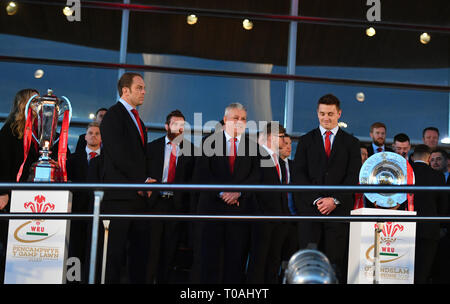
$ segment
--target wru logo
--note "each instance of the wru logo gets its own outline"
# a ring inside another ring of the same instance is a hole
[[[46,198],[42,195],[36,195],[34,199],[35,202],[28,202],[24,203],[24,208],[26,209],[30,208],[32,213],[45,213],[49,210],[53,211],[55,209],[55,205],[51,203],[47,203],[45,202]]]

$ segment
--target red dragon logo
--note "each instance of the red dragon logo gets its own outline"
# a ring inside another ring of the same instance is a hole
[[[30,208],[32,213],[46,213],[49,209],[53,211],[55,207],[55,205],[51,203],[45,203],[46,198],[42,195],[36,195],[34,199],[35,202],[28,202],[24,203],[24,208],[26,209]]]

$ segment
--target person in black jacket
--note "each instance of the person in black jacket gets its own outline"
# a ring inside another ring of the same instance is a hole
[[[102,180],[106,183],[141,183],[150,182],[148,171],[147,134],[144,123],[139,117],[136,107],[144,103],[145,85],[142,75],[135,73],[124,73],[118,83],[118,90],[121,97],[117,103],[109,108],[100,126],[103,147]],[[120,283],[122,275],[122,261],[128,259],[128,282],[135,283],[145,282],[148,245],[148,222],[141,220],[134,221],[126,219],[114,219],[110,222],[106,270],[106,283]],[[101,211],[105,213],[147,213],[147,204],[146,197],[151,195],[150,191],[146,192],[133,190],[111,190],[105,192]]]
[[[86,137],[85,139],[86,134],[81,134],[78,139],[76,146],[75,153],[79,152],[83,153],[85,150],[87,142],[86,141]],[[100,125],[103,118],[107,111],[107,109],[105,108],[100,108],[96,111],[94,121]]]
[[[232,103],[225,109],[223,130],[219,128],[212,134],[203,139],[202,155],[196,163],[194,171],[194,182],[200,184],[257,184],[259,180],[259,164],[257,154],[257,143],[248,136],[244,134],[247,120],[247,111],[241,103]],[[201,222],[200,256],[201,255],[200,283],[243,283],[245,279],[245,270],[248,254],[250,238],[250,224],[243,222],[224,221],[216,222]],[[197,212],[202,215],[209,214],[241,215],[254,213],[256,206],[253,194],[248,192],[204,191],[199,194]]]
[[[175,110],[167,115],[165,126],[167,134],[151,142],[147,145],[149,160],[149,175],[160,183],[191,183],[194,165],[194,145],[183,136],[184,131],[185,119],[181,111]],[[149,268],[147,276],[150,283],[170,283],[174,282],[173,273],[176,252],[179,245],[183,243],[186,249],[187,241],[188,222],[167,221],[150,221],[150,249]],[[190,193],[177,191],[159,191],[152,194],[149,200],[149,210],[151,213],[164,214],[168,214],[172,213],[177,214],[188,213],[190,208]]]
[[[392,152],[394,151],[390,148],[385,146],[386,132],[386,126],[384,123],[380,122],[376,122],[371,125],[370,130],[370,137],[372,138],[372,142],[367,148],[368,153],[368,157],[372,156],[373,154],[387,151],[388,152]]]
[[[294,161],[294,183],[301,185],[357,185],[361,165],[360,144],[358,139],[339,128],[338,121],[342,113],[339,99],[333,95],[329,94],[319,98],[317,109],[319,127],[300,137],[297,148]],[[311,222],[299,221],[299,249],[318,246],[327,256],[335,268],[340,283],[346,281],[346,255],[348,248],[348,223],[332,222]],[[334,215],[339,216],[348,216],[353,206],[353,195],[349,193],[309,192],[295,192],[295,201],[299,215],[318,216]]]
[[[86,145],[83,151],[77,151],[69,156],[67,163],[67,172],[69,180],[76,183],[86,183],[88,180],[88,170],[94,159],[98,157],[101,153],[101,138],[99,124],[95,122],[88,124],[85,137]],[[72,220],[70,228],[69,251],[69,257],[79,257],[82,266],[81,277],[81,282],[86,284],[89,268],[89,260],[85,257],[89,256],[90,248],[91,233],[92,229],[90,220]],[[93,191],[81,190],[73,192],[72,203],[72,213],[92,213]]]
[[[419,284],[430,283],[432,266],[437,252],[440,235],[440,222],[418,222],[416,228],[414,283]],[[445,179],[443,174],[432,169],[429,165],[429,160],[431,153],[431,149],[427,146],[423,144],[416,146],[412,156],[414,160],[412,167],[414,171],[415,181],[415,185],[420,186],[445,186]],[[414,194],[414,210],[417,211],[417,216],[423,216],[427,217],[438,216],[446,216],[448,208],[448,202],[447,193],[443,192],[429,191],[431,192],[418,192]]]
[[[247,280],[248,283],[257,283],[261,284],[266,283],[278,283],[278,272],[281,265],[282,251],[283,245],[288,236],[289,228],[289,224],[282,222],[257,222],[252,224],[252,232],[250,256],[249,260]],[[284,144],[284,135],[286,131],[280,124],[271,122],[267,124],[263,131],[259,134],[260,159],[259,184],[264,185],[281,185],[285,183],[286,175],[286,165],[280,158],[280,154],[279,150]],[[258,192],[255,194],[258,207],[258,213],[262,215],[290,215],[289,210],[287,193],[283,192],[273,192]]]

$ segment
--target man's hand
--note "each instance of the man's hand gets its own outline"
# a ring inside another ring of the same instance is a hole
[[[152,191],[146,191],[146,194],[144,194],[144,191],[138,191],[138,193],[140,196],[144,196],[146,195],[148,199],[152,195]],[[149,178],[146,179],[145,183],[153,183],[157,182],[157,180],[149,177]]]
[[[0,210],[3,210],[6,206],[7,205],[9,200],[9,195],[7,194],[3,194],[5,195],[0,195]]]
[[[335,203],[333,198],[329,197],[328,197],[318,200],[316,203],[317,208],[322,215],[329,215],[336,207]]]
[[[232,205],[237,204],[235,205],[239,206],[239,203],[238,198],[240,197],[240,193],[238,192],[223,192],[221,196],[222,200],[226,202],[228,205]]]

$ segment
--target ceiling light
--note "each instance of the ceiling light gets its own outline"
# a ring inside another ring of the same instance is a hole
[[[339,121],[338,126],[342,128],[347,128],[348,127],[347,123],[343,122],[340,122]]]
[[[426,44],[430,42],[431,38],[429,34],[425,32],[421,34],[420,37],[420,41],[422,44]]]
[[[8,15],[12,15],[16,14],[16,13],[18,9],[17,4],[15,2],[11,1],[11,3],[10,1],[6,8],[6,11]]]
[[[441,141],[441,143],[446,144],[450,144],[450,137],[445,137],[447,138],[443,138]]]
[[[375,29],[372,27],[370,27],[366,29],[366,35],[370,37],[374,36],[376,33]]]
[[[246,19],[244,19],[243,24],[243,28],[247,30],[251,30],[253,28],[253,24],[250,20]]]
[[[44,73],[45,72],[41,69],[37,69],[34,73],[34,77],[37,79],[39,79],[43,77]]]
[[[187,16],[187,22],[189,25],[193,25],[197,23],[198,19],[198,17],[194,14],[190,14],[192,15]]]
[[[95,114],[94,113],[90,113],[89,116],[90,119],[95,119]]]
[[[66,16],[72,16],[73,12],[73,10],[69,7],[67,6],[63,8],[63,14]]]
[[[357,101],[362,102],[364,102],[365,98],[365,94],[362,92],[358,92],[356,95],[356,97]]]

